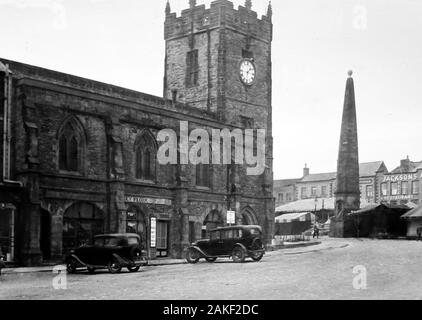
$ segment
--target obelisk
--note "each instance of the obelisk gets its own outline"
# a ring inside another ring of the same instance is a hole
[[[349,235],[348,229],[347,214],[354,210],[358,210],[360,206],[359,173],[358,139],[357,130],[357,123],[355,99],[354,84],[352,76],[352,71],[349,71],[346,86],[342,120],[337,167],[337,172],[335,198],[335,216],[330,227],[330,236],[335,237],[344,237]]]

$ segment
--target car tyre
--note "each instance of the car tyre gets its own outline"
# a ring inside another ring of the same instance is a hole
[[[246,254],[243,248],[239,246],[237,246],[233,249],[232,253],[232,257],[233,261],[237,263],[241,263],[245,261]]]
[[[128,267],[126,268],[130,271],[128,272],[134,272],[132,273],[137,272],[138,272],[140,268],[140,266],[136,266],[134,267]]]
[[[216,261],[218,259],[215,257],[211,258],[206,258],[206,261],[210,263],[212,263]]]
[[[78,264],[77,260],[73,258],[71,258],[67,261],[66,265],[66,269],[68,273],[73,274],[77,272],[77,268]]]
[[[122,268],[120,264],[115,260],[113,260],[108,263],[108,268],[109,272],[113,274],[120,273]]]
[[[200,254],[199,253],[196,249],[192,248],[189,248],[187,251],[186,255],[186,259],[188,263],[194,264],[198,262],[200,258]]]

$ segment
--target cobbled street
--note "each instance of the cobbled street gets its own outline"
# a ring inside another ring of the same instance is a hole
[[[288,249],[270,252],[258,263],[251,262],[236,264],[227,259],[221,259],[214,263],[201,262],[195,265],[182,264],[161,266],[147,266],[137,273],[123,272],[114,276],[106,271],[98,271],[94,276],[84,272],[73,275],[67,275],[67,290],[55,290],[52,284],[53,278],[58,275],[47,272],[11,274],[3,274],[0,278],[0,299],[158,299],[162,300],[197,299],[211,300],[218,299],[266,300],[273,299],[422,299],[422,274],[420,270],[422,263],[422,242],[389,240],[323,239],[321,244],[304,248]],[[356,276],[352,270],[357,266],[364,266],[367,271],[367,288],[359,290],[354,288],[353,281]]]

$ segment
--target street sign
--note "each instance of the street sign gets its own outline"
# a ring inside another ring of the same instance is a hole
[[[236,215],[235,211],[227,211],[227,224],[235,224],[235,215]]]

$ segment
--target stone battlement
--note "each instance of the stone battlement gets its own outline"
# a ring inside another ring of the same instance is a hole
[[[258,37],[264,40],[271,41],[272,37],[272,33],[271,10],[260,19],[255,11],[250,10],[243,6],[239,6],[236,11],[232,2],[227,0],[216,0],[211,3],[211,7],[207,9],[205,5],[198,5],[182,11],[179,17],[176,13],[170,13],[169,6],[166,13],[165,28],[165,40],[173,38],[182,37],[192,33],[204,32],[208,30],[223,26],[230,27],[240,32]]]

